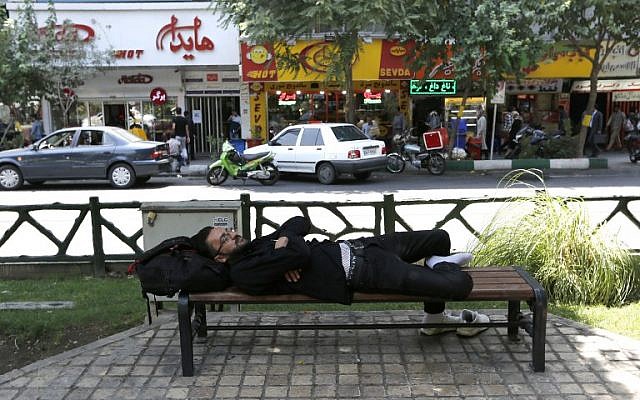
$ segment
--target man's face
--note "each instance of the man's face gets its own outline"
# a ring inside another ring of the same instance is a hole
[[[215,255],[214,259],[221,262],[225,262],[232,253],[244,247],[248,242],[247,240],[238,234],[232,229],[214,228],[209,231],[206,241],[210,248],[213,249]]]

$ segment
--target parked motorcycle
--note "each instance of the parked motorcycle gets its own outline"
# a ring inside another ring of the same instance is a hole
[[[225,141],[222,146],[222,151],[219,159],[210,165],[206,177],[209,184],[214,185],[220,185],[230,176],[234,179],[254,179],[265,185],[273,185],[279,180],[279,172],[276,166],[272,162],[275,156],[270,152],[266,152],[250,155],[240,155],[229,141]]]
[[[544,150],[545,142],[549,140],[558,138],[562,136],[560,133],[548,134],[540,129],[534,128],[529,125],[524,125],[515,135],[515,137],[508,143],[505,158],[510,159],[517,159],[519,156],[522,149],[522,140],[526,137],[531,137],[529,143],[533,146],[537,145],[535,153],[536,157],[544,158]]]
[[[631,133],[632,134],[627,134],[624,138],[625,143],[626,141],[626,146],[629,153],[629,158],[632,163],[637,163],[640,158],[640,135],[635,134]]]
[[[439,141],[439,145],[433,145],[428,138],[431,137],[432,132],[427,132],[423,134],[424,148],[419,145],[419,139],[412,135],[413,130],[407,130],[401,134],[395,134],[392,140],[397,151],[387,154],[387,170],[392,173],[400,173],[404,171],[407,161],[415,168],[426,168],[432,175],[440,175],[444,173],[446,166],[445,158],[443,152],[444,145],[442,139],[438,137]]]

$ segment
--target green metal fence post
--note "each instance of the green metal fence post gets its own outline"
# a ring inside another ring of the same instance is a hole
[[[395,203],[393,194],[385,194],[383,197],[383,208],[384,234],[395,232],[395,224],[396,216],[395,207]]]
[[[102,227],[100,210],[99,197],[90,197],[90,207],[92,227],[93,248],[94,256],[93,254],[94,276],[98,277],[102,277],[106,275],[106,267],[102,233]]]
[[[251,224],[250,222],[251,214],[250,195],[247,193],[242,193],[240,196],[241,204],[242,234],[245,238],[250,239],[251,235],[250,228]]]

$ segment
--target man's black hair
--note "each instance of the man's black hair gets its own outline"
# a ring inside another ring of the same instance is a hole
[[[197,233],[190,238],[192,244],[195,250],[201,255],[213,258],[215,257],[215,250],[211,248],[208,244],[206,240],[212,228],[213,227],[204,227]]]

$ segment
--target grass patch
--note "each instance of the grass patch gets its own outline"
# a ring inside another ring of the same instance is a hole
[[[102,324],[105,331],[112,332],[144,321],[145,304],[142,300],[139,282],[135,279],[112,279],[73,278],[64,280],[56,279],[24,280],[0,282],[0,302],[29,301],[47,301],[62,300],[75,302],[75,307],[71,309],[49,310],[6,310],[0,312],[0,334],[20,334],[27,338],[50,337],[55,339],[56,335],[65,330],[89,322]]]
[[[559,316],[586,324],[595,327],[603,329],[636,339],[640,340],[640,302],[636,302],[618,307],[608,307],[600,305],[595,306],[573,305],[563,305],[551,304],[549,307],[549,312]]]
[[[71,309],[45,310],[0,310],[0,360],[0,374],[36,361],[111,335],[143,323],[146,315],[145,304],[141,296],[140,285],[137,279],[114,279],[70,278],[9,281],[0,281],[0,302],[31,301],[73,301],[76,305]]]

